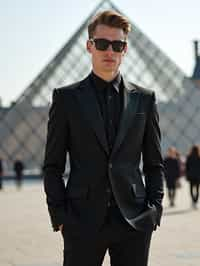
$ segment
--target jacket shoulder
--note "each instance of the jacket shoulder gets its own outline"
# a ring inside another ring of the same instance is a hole
[[[154,91],[140,86],[133,83],[129,82],[130,86],[134,89],[130,90],[133,91],[135,90],[145,96],[152,96],[156,93]]]
[[[68,95],[70,94],[80,87],[80,83],[82,82],[78,81],[80,82],[73,83],[69,85],[58,88],[56,88],[54,89],[54,93],[62,95]]]

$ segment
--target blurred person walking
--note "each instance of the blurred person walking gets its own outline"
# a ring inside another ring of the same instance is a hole
[[[0,190],[4,189],[3,188],[3,161],[1,157],[0,159]]]
[[[190,186],[190,193],[192,201],[192,204],[193,208],[197,208],[197,205],[199,197],[199,193],[200,177],[200,149],[198,145],[193,145],[186,159],[186,177],[189,182]]]
[[[17,188],[20,189],[22,185],[22,181],[23,175],[24,165],[22,161],[20,160],[16,160],[14,163],[14,165],[13,169],[15,173],[15,179]]]
[[[169,147],[166,157],[164,158],[165,174],[166,185],[167,189],[169,202],[171,207],[175,206],[175,204],[176,190],[179,183],[178,183],[180,175],[180,163],[179,159],[177,155],[178,153],[176,148],[174,147]]]

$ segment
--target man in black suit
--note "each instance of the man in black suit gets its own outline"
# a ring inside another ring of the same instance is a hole
[[[145,89],[126,81],[120,73],[119,68],[122,60],[127,51],[127,36],[130,29],[130,24],[127,19],[120,14],[112,11],[105,11],[94,17],[88,27],[89,38],[87,42],[87,51],[91,54],[92,66],[92,72],[82,81],[53,91],[53,101],[49,115],[47,140],[44,164],[44,184],[51,221],[55,231],[61,230],[64,241],[64,266],[100,266],[108,249],[112,266],[147,266],[149,249],[152,232],[160,222],[162,211],[163,185],[163,164],[160,146],[160,132],[154,92]],[[69,179],[66,187],[62,178],[65,168],[67,151],[69,155],[70,165]],[[139,168],[141,156],[143,160],[143,177]]]

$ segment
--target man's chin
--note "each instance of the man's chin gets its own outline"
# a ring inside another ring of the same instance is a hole
[[[110,73],[108,72],[112,73],[117,71],[117,68],[113,66],[109,66],[111,65],[107,66],[104,66],[104,71]]]

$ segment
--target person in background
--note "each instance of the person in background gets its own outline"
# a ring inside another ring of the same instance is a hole
[[[64,241],[64,266],[98,266],[102,265],[105,254],[108,249],[112,266],[147,266],[149,250],[152,233],[160,223],[162,212],[163,186],[163,161],[161,153],[159,120],[154,92],[128,82],[120,72],[120,66],[128,49],[128,34],[130,30],[130,24],[127,18],[116,12],[109,10],[96,15],[88,26],[88,38],[86,46],[92,62],[92,71],[85,79],[71,85],[54,90],[52,103],[49,114],[48,130],[44,163],[44,186],[53,229],[62,233]],[[67,152],[69,154],[70,166],[69,178],[66,186],[63,179],[65,169]],[[139,167],[141,159],[143,159],[144,184],[141,171]]]
[[[0,159],[0,190],[4,189],[3,188],[3,161],[1,157]]]
[[[193,145],[186,159],[186,177],[189,182],[190,186],[190,193],[192,201],[192,205],[196,210],[199,197],[199,193],[200,177],[200,149],[198,145]]]
[[[22,185],[22,181],[24,168],[24,165],[22,161],[18,159],[18,161],[17,159],[14,163],[13,171],[14,169],[15,175],[16,185],[18,189],[20,189]]]
[[[179,180],[180,174],[180,164],[179,159],[177,156],[177,151],[175,147],[169,147],[167,153],[166,157],[164,159],[165,175],[166,185],[168,193],[168,197],[170,205],[170,207],[176,206],[175,205],[175,199],[176,195],[177,181]]]

